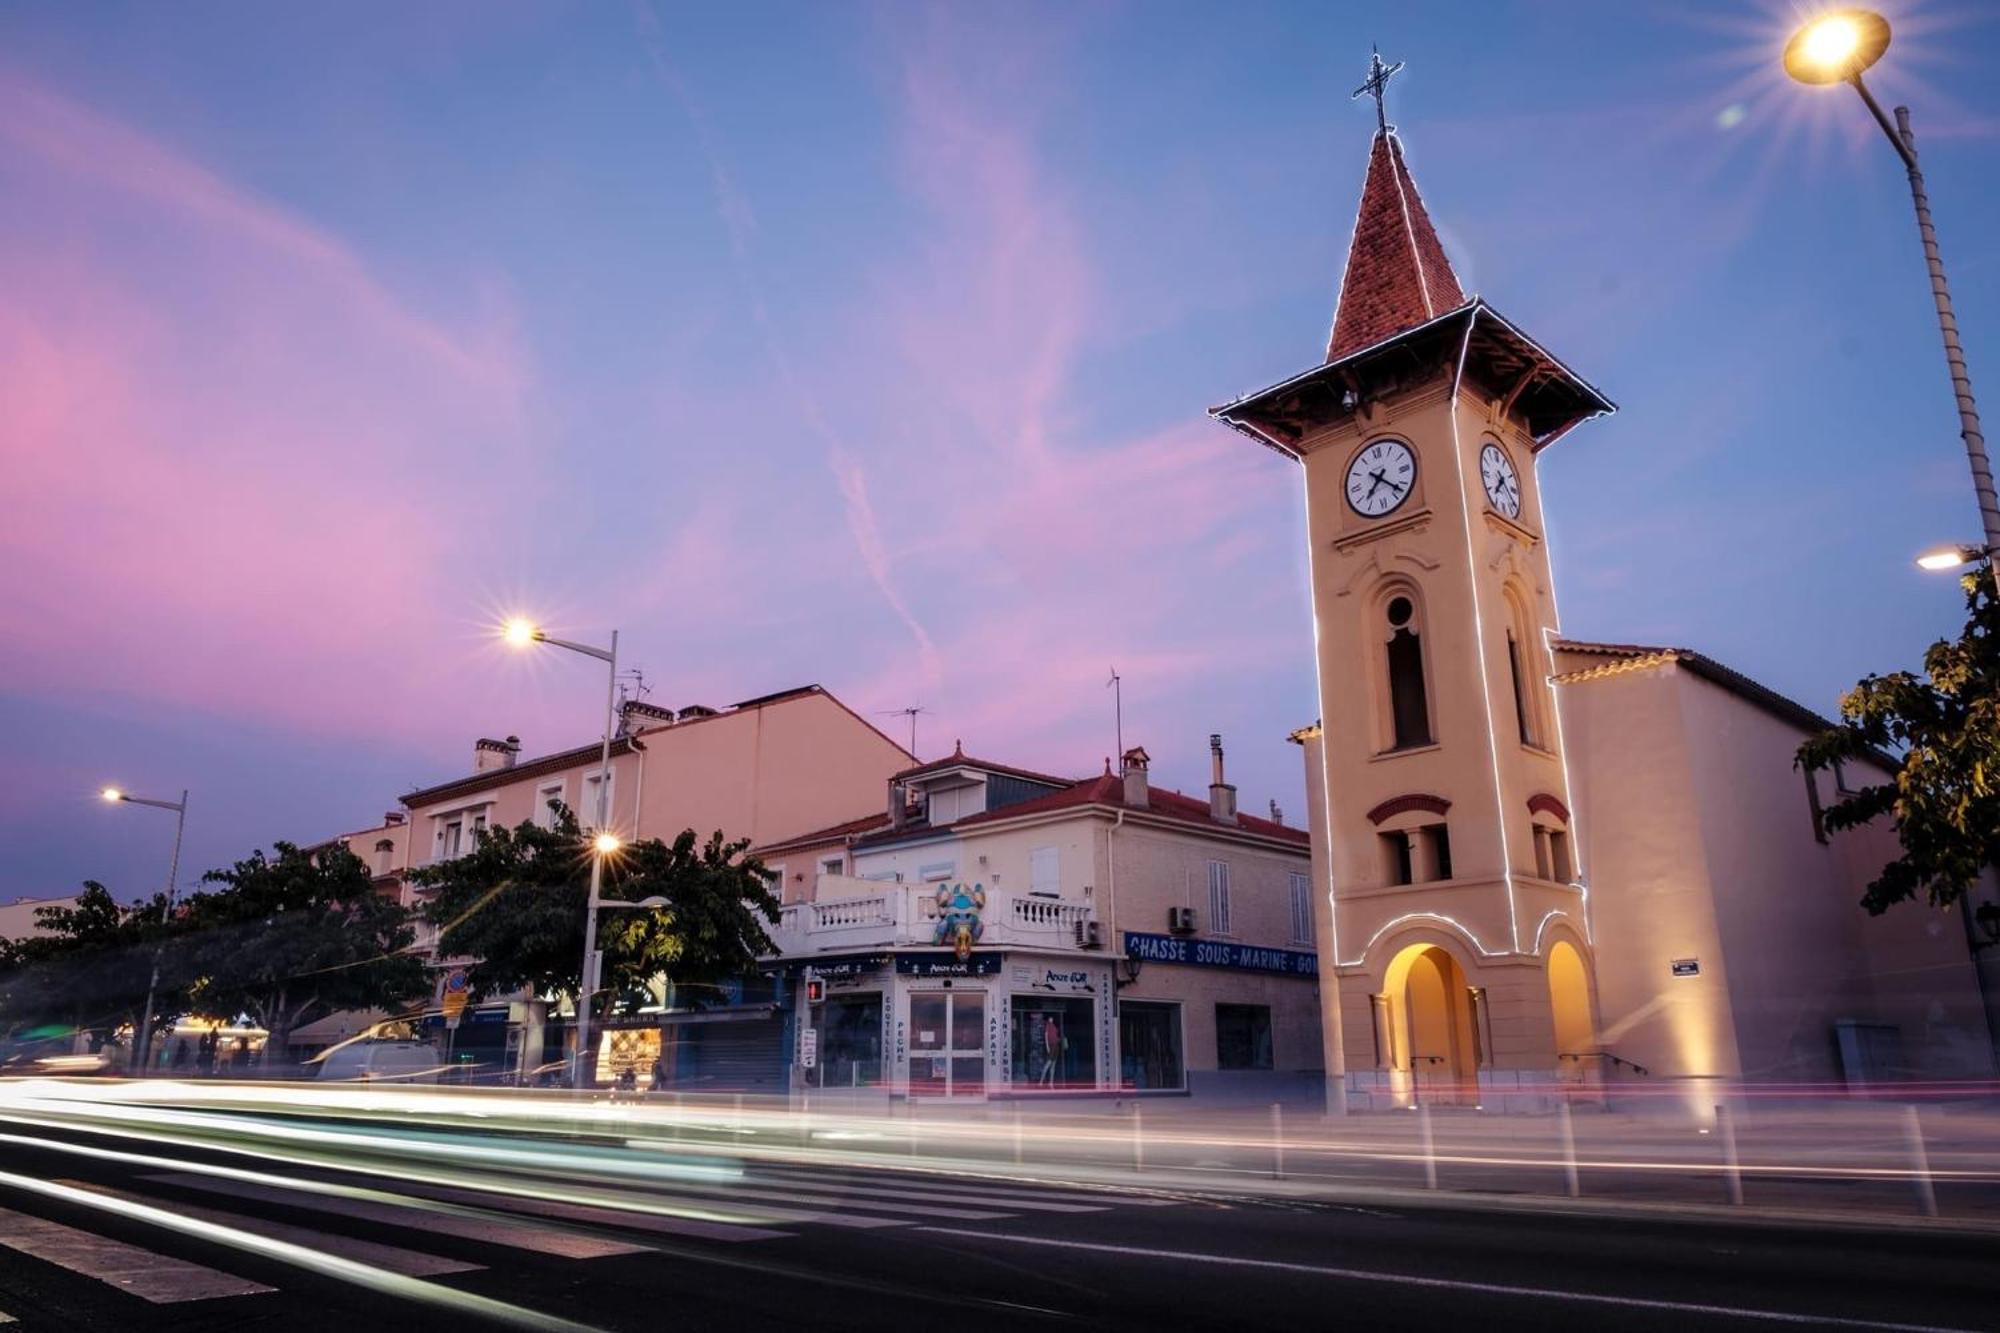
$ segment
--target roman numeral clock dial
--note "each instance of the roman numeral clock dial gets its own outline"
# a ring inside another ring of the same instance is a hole
[[[1485,494],[1495,510],[1510,519],[1518,518],[1521,507],[1521,494],[1517,473],[1507,454],[1497,444],[1487,443],[1480,453],[1480,475]]]
[[[1352,460],[1346,473],[1345,490],[1348,503],[1356,513],[1369,518],[1383,517],[1397,509],[1411,493],[1417,464],[1410,447],[1397,439],[1381,439],[1368,444]]]

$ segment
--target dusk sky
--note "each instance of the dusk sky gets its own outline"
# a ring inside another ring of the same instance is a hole
[[[1690,645],[1823,712],[1863,673],[1906,666],[1962,616],[1956,582],[1911,568],[1916,550],[1978,531],[1901,167],[1852,94],[1785,83],[1776,56],[1800,6],[1785,3],[858,5],[8,6],[0,23],[0,899],[68,893],[87,877],[137,895],[163,878],[171,817],[92,799],[106,782],[158,797],[193,789],[183,881],[280,837],[307,842],[372,823],[406,790],[465,772],[475,737],[519,733],[531,755],[595,737],[602,677],[582,658],[506,653],[491,626],[521,609],[564,636],[600,642],[616,626],[659,705],[718,705],[816,681],[902,739],[901,706],[922,704],[918,747],[1086,776],[1114,749],[1108,668],[1125,677],[1125,736],[1155,756],[1156,782],[1201,790],[1208,732],[1223,732],[1243,808],[1304,821],[1297,728],[1316,714],[1297,470],[1206,418],[1206,408],[1309,367],[1322,357],[1374,119],[1350,99],[1374,44],[1406,63],[1389,110],[1461,279],[1621,404],[1541,458],[1564,631],[1572,637]],[[1910,101],[1976,385],[2000,413],[2000,101],[1984,73],[2000,55],[2000,13],[1941,0],[1886,6],[1898,37],[1871,79],[1885,104]]]

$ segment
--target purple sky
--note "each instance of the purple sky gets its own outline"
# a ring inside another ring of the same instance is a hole
[[[167,818],[90,799],[101,784],[194,793],[185,870],[370,823],[403,790],[462,772],[474,737],[517,732],[538,753],[594,735],[599,680],[581,659],[508,657],[487,627],[517,607],[574,638],[620,630],[661,705],[720,704],[816,680],[865,713],[922,703],[920,745],[1085,775],[1113,749],[1108,667],[1125,675],[1126,730],[1172,786],[1204,785],[1206,733],[1224,732],[1244,808],[1302,814],[1298,757],[1283,735],[1315,714],[1295,472],[1209,420],[1204,408],[1307,367],[1322,352],[1373,119],[1349,99],[1373,41],[1408,64],[1390,108],[1460,276],[1622,404],[1542,461],[1566,632],[1584,637],[1691,644],[1822,710],[1861,673],[1907,665],[1958,617],[1956,586],[1909,569],[1912,552],[1975,525],[1901,171],[1852,95],[1786,86],[1774,68],[1792,4],[1176,5],[967,5],[384,5],[359,22],[345,9],[42,5],[0,13],[0,899],[66,892],[87,876],[135,894],[162,874]],[[1964,1],[1892,7],[1898,38],[1874,79],[1884,101],[1912,101],[1976,382],[2000,395],[1997,21]]]

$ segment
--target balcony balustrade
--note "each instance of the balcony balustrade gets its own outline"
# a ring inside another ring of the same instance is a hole
[[[819,875],[813,901],[783,907],[779,924],[768,931],[781,956],[799,956],[901,946],[934,945],[939,914],[936,884],[882,882],[841,875]],[[1008,894],[989,889],[982,919],[981,948],[1009,947],[1078,951],[1079,926],[1095,919],[1091,905],[1062,899]]]

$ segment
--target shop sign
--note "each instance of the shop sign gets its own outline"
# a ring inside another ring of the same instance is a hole
[[[1083,968],[1069,968],[1048,967],[1041,969],[1041,975],[1027,982],[1031,988],[1049,991],[1096,993],[1092,970]]]
[[[1001,971],[1002,955],[996,952],[981,953],[975,952],[962,958],[950,955],[919,955],[901,954],[896,957],[896,970],[899,974],[920,977],[963,977],[993,975]]]
[[[1318,977],[1317,953],[1236,944],[1215,940],[1133,932],[1124,932],[1124,956],[1145,961],[1311,977]]]

